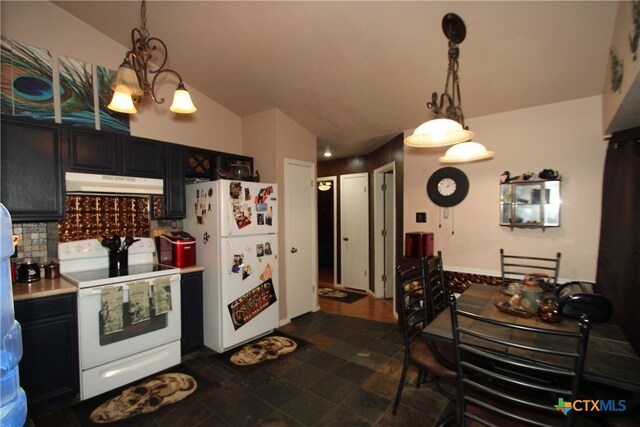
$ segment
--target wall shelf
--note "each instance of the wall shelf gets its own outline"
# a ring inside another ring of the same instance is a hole
[[[500,184],[500,225],[509,227],[513,230],[515,228],[539,228],[544,231],[547,227],[560,227],[560,208],[561,204],[560,193],[560,179],[556,180],[544,180],[512,181]]]

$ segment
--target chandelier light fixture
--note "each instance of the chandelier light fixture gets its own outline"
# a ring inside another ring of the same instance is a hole
[[[168,57],[168,51],[165,43],[157,37],[150,37],[149,32],[146,27],[146,1],[142,0],[141,9],[141,27],[133,29],[131,33],[132,49],[126,53],[124,60],[117,71],[116,76],[111,85],[114,93],[108,108],[115,111],[131,114],[138,113],[134,104],[152,99],[159,104],[165,103],[165,99],[156,97],[156,81],[159,76],[166,73],[174,75],[178,80],[178,86],[175,92],[170,110],[176,113],[189,114],[197,111],[179,73],[174,70],[165,67]],[[159,53],[158,58],[152,58],[155,52]],[[156,69],[155,63],[159,63]]]
[[[453,13],[447,13],[442,20],[442,29],[448,40],[448,68],[444,92],[439,97],[437,92],[433,92],[431,101],[427,103],[427,107],[435,113],[435,118],[424,123],[417,127],[412,135],[405,138],[405,145],[423,148],[441,147],[455,145],[447,151],[445,156],[438,159],[444,163],[454,163],[478,160],[492,157],[494,153],[489,151],[481,144],[469,141],[475,136],[464,123],[464,116],[461,105],[460,80],[458,73],[459,65],[459,45],[466,38],[466,26],[460,17]]]
[[[332,181],[322,181],[318,182],[318,190],[323,191],[327,191],[331,189],[332,187]]]

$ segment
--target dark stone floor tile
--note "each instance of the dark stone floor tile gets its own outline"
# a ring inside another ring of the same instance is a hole
[[[228,410],[227,409],[225,418],[229,424],[235,427],[247,426],[253,427],[260,424],[258,424],[260,420],[270,417],[276,410],[275,408],[253,394],[250,394],[239,400]]]
[[[404,348],[404,345],[400,345],[386,341],[378,339],[378,340],[368,342],[363,344],[363,347],[384,355],[388,356],[392,356],[396,354],[400,350]]]
[[[321,349],[320,349],[314,345],[314,346],[307,347],[293,353],[292,356],[301,361],[305,362],[323,353]]]
[[[381,417],[379,421],[372,425],[376,427],[395,427],[418,426],[434,426],[440,415],[439,411],[417,410],[413,408],[406,406],[401,403],[395,416],[392,413],[391,408]]]
[[[350,361],[357,364],[368,368],[374,371],[381,369],[384,365],[388,363],[391,357],[369,350],[364,349],[356,354]]]
[[[358,389],[347,397],[339,406],[349,411],[351,411],[367,419],[372,423],[378,421],[391,405],[392,401],[384,397],[379,396],[373,393],[363,389]]]
[[[252,374],[243,375],[238,379],[237,383],[245,389],[252,390],[260,386],[268,383],[273,380],[276,376],[275,374],[265,369],[263,369],[250,373]]]
[[[342,427],[346,426],[351,427],[371,427],[371,422],[360,416],[352,412],[340,407],[337,407],[322,418],[317,426],[320,427]]]
[[[289,416],[285,414],[280,411],[276,411],[265,418],[258,421],[257,426],[262,427],[304,427],[304,425]]]
[[[341,367],[347,363],[347,361],[341,358],[324,352],[321,352],[306,362],[311,365],[328,371],[332,371],[337,370]]]
[[[337,340],[335,344],[325,349],[325,352],[341,358],[347,360],[351,360],[362,348],[349,343],[338,341]]]
[[[237,406],[239,401],[250,395],[250,392],[243,388],[239,385],[229,380],[226,380],[221,383],[221,387],[211,390],[209,390],[198,397],[198,400],[212,408],[214,412],[226,419],[235,410],[239,409]]]
[[[338,370],[333,372],[337,375],[346,380],[350,381],[359,385],[370,376],[375,372],[368,368],[358,364],[351,362],[349,362],[344,365]]]
[[[219,415],[214,413],[210,417],[203,421],[198,424],[189,424],[190,426],[199,427],[232,427]]]
[[[196,425],[210,418],[214,413],[210,407],[195,399],[186,399],[175,404],[167,406],[163,411],[154,413],[153,420],[158,427],[168,427],[184,425]]]
[[[311,426],[316,425],[326,414],[336,406],[327,400],[320,397],[309,391],[305,391],[297,396],[281,408],[281,411],[290,416],[301,423],[306,426]]]
[[[271,381],[258,387],[253,392],[270,404],[277,408],[281,407],[292,399],[297,395],[305,391],[284,378],[278,377]]]
[[[358,385],[352,382],[345,380],[334,374],[329,374],[321,379],[309,389],[309,390],[322,397],[336,404],[341,402],[358,388]]]
[[[304,389],[308,389],[325,375],[327,375],[325,371],[321,369],[302,362],[300,365],[292,369],[285,375],[283,377],[299,387]]]
[[[287,357],[281,360],[276,363],[270,365],[265,369],[269,372],[277,376],[284,376],[288,374],[292,370],[304,363],[294,357]]]
[[[361,384],[361,388],[392,400],[396,398],[395,397],[400,379],[380,372],[376,372]]]

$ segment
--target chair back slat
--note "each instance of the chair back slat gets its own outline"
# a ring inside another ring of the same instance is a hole
[[[506,255],[504,249],[500,249],[501,269],[501,275],[502,281],[505,286],[512,282],[522,282],[526,276],[535,273],[545,274],[548,278],[548,284],[555,293],[557,288],[561,257],[561,253],[557,252],[555,257],[539,257],[533,256],[511,255]]]
[[[449,300],[453,337],[458,373],[457,393],[458,415],[458,425],[466,425],[470,419],[488,425],[500,425],[500,421],[542,426],[555,425],[572,426],[575,411],[571,410],[566,415],[556,407],[559,401],[570,402],[578,397],[591,324],[585,316],[581,317],[577,330],[571,331],[525,326],[485,317],[456,308],[456,299],[452,296]]]

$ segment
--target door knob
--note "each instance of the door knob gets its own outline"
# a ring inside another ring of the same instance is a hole
[[[350,239],[347,237],[343,237],[344,242],[345,241],[348,241]]]
[[[296,249],[298,248],[292,247],[290,251],[292,253],[297,253],[298,250]]]

